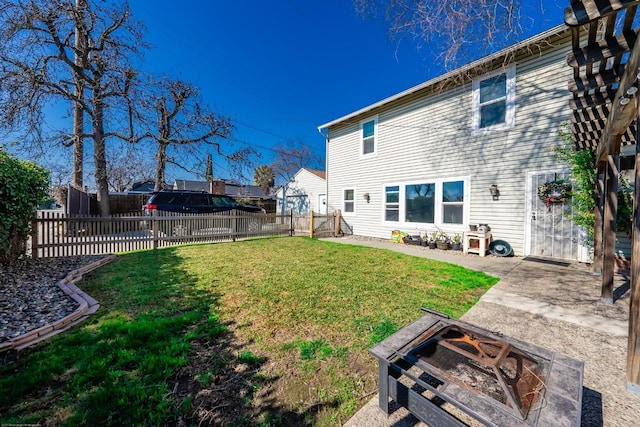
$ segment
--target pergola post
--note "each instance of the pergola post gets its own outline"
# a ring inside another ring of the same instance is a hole
[[[636,142],[640,140],[640,126],[636,126],[635,176],[634,202],[633,209],[632,246],[630,281],[630,302],[628,348],[626,376],[627,374],[627,388],[632,391],[640,394],[640,281],[640,214],[639,209],[640,203],[640,145]],[[638,112],[636,123],[640,123],[640,108]]]
[[[603,263],[603,203],[602,203],[605,185],[604,182],[604,178],[603,165],[599,163],[596,175],[596,190],[595,199],[596,199],[594,215],[594,254],[592,270],[594,275],[602,275]]]
[[[605,187],[603,241],[603,259],[601,301],[609,304],[613,304],[613,290],[615,259],[615,247],[616,229],[618,181],[619,159],[619,155],[608,155],[605,168]]]

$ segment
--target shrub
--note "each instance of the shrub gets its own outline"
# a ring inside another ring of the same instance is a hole
[[[593,245],[595,220],[596,194],[597,169],[594,151],[586,150],[574,150],[571,140],[571,134],[566,123],[561,126],[559,134],[564,144],[553,148],[554,156],[568,165],[572,179],[571,204],[573,212],[570,218],[575,224],[586,230],[587,236],[586,245]],[[616,230],[625,232],[630,235],[633,204],[632,196],[633,189],[630,183],[624,176],[620,175],[618,187],[618,203],[616,223]]]
[[[30,233],[31,221],[34,217],[37,205],[48,197],[47,192],[49,184],[49,171],[34,162],[19,160],[7,153],[0,146],[0,264],[8,264],[16,260],[26,252],[26,241]]]

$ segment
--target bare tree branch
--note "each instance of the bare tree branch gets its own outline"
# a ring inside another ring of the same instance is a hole
[[[389,24],[390,35],[396,39],[411,37],[418,41],[422,48],[429,49],[433,55],[449,69],[468,61],[474,56],[478,56],[513,43],[522,31],[521,0],[354,0],[354,7],[360,15],[373,17],[382,16]],[[542,11],[542,3],[538,0],[538,5]]]

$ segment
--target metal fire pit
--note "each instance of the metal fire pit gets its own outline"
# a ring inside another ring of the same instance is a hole
[[[425,423],[432,426],[455,426],[480,425],[501,427],[512,426],[579,426],[581,418],[583,362],[539,347],[493,333],[428,309],[422,309],[428,313],[369,350],[379,361],[379,404],[382,411],[389,414],[390,397]]]

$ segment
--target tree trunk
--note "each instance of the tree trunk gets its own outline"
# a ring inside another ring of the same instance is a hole
[[[74,74],[74,95],[76,98],[73,109],[74,135],[73,172],[72,182],[75,187],[79,189],[83,189],[83,169],[84,153],[83,144],[84,122],[84,111],[82,105],[77,99],[84,99],[84,84],[80,76]],[[86,45],[82,39],[82,35],[81,30],[76,22],[75,37],[75,42],[76,52],[74,56],[74,62],[80,68],[85,68],[81,57],[78,53]],[[76,7],[79,11],[82,8],[84,0],[76,0]]]
[[[161,140],[158,144],[158,149],[156,155],[157,161],[156,172],[156,176],[154,188],[154,191],[159,191],[163,189],[165,184],[165,173],[167,157],[166,153],[167,151],[167,143]]]
[[[104,105],[100,93],[100,86],[93,88],[94,97],[93,98],[93,127],[94,155],[95,179],[97,198],[101,217],[105,217],[110,215],[110,205],[108,195],[108,185],[106,159],[104,121]]]

